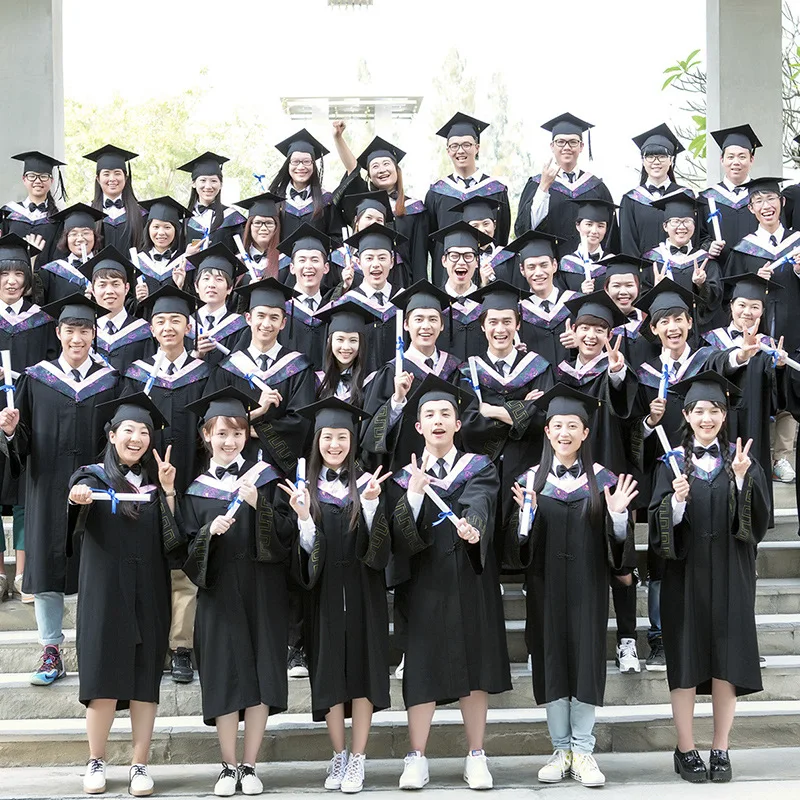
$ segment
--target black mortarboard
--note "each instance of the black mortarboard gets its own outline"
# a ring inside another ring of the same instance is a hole
[[[259,399],[254,399],[244,392],[232,386],[227,386],[206,395],[195,401],[184,406],[185,410],[198,415],[201,425],[218,416],[248,418],[248,413],[259,406]]]
[[[278,251],[292,258],[298,250],[316,250],[322,253],[327,260],[330,250],[331,240],[325,233],[307,223],[303,224],[278,244]]]
[[[108,245],[79,267],[79,271],[91,282],[95,274],[100,270],[107,269],[118,272],[128,284],[133,284],[135,277],[134,266],[127,257],[122,254],[114,246]]]
[[[408,404],[404,413],[409,419],[417,416],[419,408],[427,402],[444,400],[450,402],[454,407],[459,415],[462,409],[466,407],[473,398],[473,395],[461,389],[456,385],[445,381],[432,373],[428,373],[422,382],[418,385],[413,393],[408,399]]]
[[[519,302],[531,296],[531,292],[517,287],[503,280],[498,279],[483,287],[479,288],[468,295],[469,299],[481,304],[482,311],[493,310],[515,310],[519,312]]]
[[[120,169],[127,172],[127,162],[138,157],[138,154],[115,146],[108,144],[90,153],[83,156],[86,159],[91,160],[96,162],[96,171],[99,172],[104,169],[114,170],[115,169]]]
[[[266,192],[255,196],[238,201],[234,205],[238,206],[247,210],[249,217],[261,216],[279,218],[280,212],[278,204],[282,202],[282,198],[277,195],[270,192]]]
[[[694,376],[685,379],[671,386],[669,391],[683,398],[683,407],[686,408],[689,404],[699,401],[705,401],[718,402],[730,407],[734,407],[741,396],[739,388],[729,381],[721,374],[710,370],[706,370]]]
[[[577,198],[570,201],[577,205],[577,220],[585,219],[590,221],[603,222],[610,224],[613,217],[618,206],[611,201],[595,198],[584,199],[582,198]]]
[[[43,306],[42,310],[54,319],[60,321],[66,319],[73,319],[86,320],[94,327],[98,315],[106,314],[106,310],[82,293],[76,292],[66,297]]]
[[[298,296],[299,292],[272,277],[270,277],[245,285],[241,285],[235,291],[247,300],[248,311],[260,306],[285,309],[285,303]]]
[[[314,160],[318,160],[331,152],[326,148],[304,128],[275,145],[275,146],[282,154],[288,158],[292,153],[299,152],[310,154]]]
[[[162,196],[156,198],[140,201],[140,205],[148,211],[148,222],[154,220],[158,220],[172,224],[177,229],[185,218],[189,215],[190,211],[172,197],[166,196]]]
[[[793,136],[792,141],[796,144],[800,144],[800,134]]]
[[[51,156],[42,153],[38,151],[28,151],[11,156],[11,159],[23,162],[23,172],[32,171],[38,173],[51,173],[55,167],[64,166],[65,162],[59,160]]]
[[[6,260],[10,260],[23,261],[30,266],[30,258],[41,253],[40,249],[30,243],[15,233],[8,233],[0,238],[0,263]]]
[[[357,163],[368,171],[370,162],[375,158],[384,157],[390,158],[397,164],[405,157],[406,153],[395,145],[380,137],[376,136],[357,158]]]
[[[454,116],[443,125],[435,134],[448,139],[453,136],[463,136],[467,135],[472,136],[478,141],[480,140],[480,135],[490,124],[460,112],[457,112]]]
[[[563,383],[558,383],[533,402],[540,408],[545,411],[546,421],[557,415],[575,415],[588,424],[593,412],[598,409],[602,402],[599,398],[591,396],[581,391]]]
[[[652,206],[664,211],[664,219],[694,217],[696,214],[699,203],[692,191],[686,188],[681,188],[652,201]]]
[[[165,313],[169,314],[178,313],[190,319],[198,304],[197,298],[170,284],[165,284],[139,303],[144,308],[150,319],[157,314]]]
[[[783,289],[784,287],[774,281],[762,277],[754,273],[748,273],[742,275],[727,277],[722,279],[724,283],[731,284],[732,288],[731,300],[742,298],[750,300],[759,300],[765,304],[767,296],[770,292]]]
[[[604,257],[597,263],[605,266],[606,271],[603,277],[605,280],[614,275],[632,274],[641,281],[641,273],[650,267],[650,263],[643,260],[638,257],[625,254],[616,254]]]
[[[663,279],[634,303],[636,307],[648,313],[651,317],[657,312],[672,309],[679,309],[689,313],[695,304],[694,294],[679,284],[669,279]]]
[[[83,203],[76,203],[51,216],[52,219],[63,223],[63,230],[65,233],[75,228],[94,228],[95,223],[103,219],[105,215],[101,210],[94,208]]]
[[[450,306],[451,296],[428,281],[423,279],[415,283],[410,287],[399,292],[392,298],[392,303],[403,310],[407,314],[417,309],[434,309],[442,313]]]
[[[445,252],[452,247],[467,247],[477,251],[482,247],[491,243],[492,239],[481,231],[463,221],[459,221],[433,232],[429,238],[442,243]]]
[[[601,319],[607,323],[611,329],[627,323],[627,317],[619,309],[606,292],[601,290],[590,294],[572,299],[565,304],[573,314],[573,328],[579,318],[586,316],[592,316]]]
[[[386,224],[394,219],[389,194],[383,190],[364,193],[347,195],[341,200],[341,208],[348,222],[354,226],[357,217],[367,209],[374,209],[383,214]]]
[[[780,184],[787,179],[780,177],[758,177],[750,180],[744,185],[750,195],[755,192],[773,192],[779,195],[781,194],[781,189]]]
[[[558,135],[580,135],[594,127],[594,125],[579,118],[568,112],[566,112],[542,124],[541,127],[545,130],[551,132],[553,139]]]
[[[489,219],[496,220],[497,216],[497,210],[502,204],[494,198],[486,197],[474,196],[465,200],[450,208],[451,211],[461,213],[463,221],[468,222]]]
[[[193,181],[201,176],[216,176],[222,178],[222,172],[223,166],[229,159],[206,150],[206,152],[192,159],[184,164],[178,167],[179,170],[191,173],[191,177]]]
[[[208,269],[217,269],[227,274],[231,279],[232,283],[235,283],[236,278],[247,269],[244,265],[225,244],[219,242],[186,258],[196,269],[194,280],[196,282],[201,272]]]
[[[361,252],[368,250],[386,250],[393,252],[398,244],[402,244],[408,241],[406,237],[392,229],[377,223],[373,223],[345,240],[345,243]]]
[[[338,332],[364,334],[368,325],[379,320],[379,316],[369,308],[349,300],[345,300],[334,305],[330,305],[323,309],[316,312],[314,316],[327,324],[327,335]]]
[[[361,409],[336,397],[332,396],[298,409],[301,415],[313,421],[315,433],[323,428],[340,428],[349,430],[352,435],[356,433],[357,427],[362,420],[367,419],[370,415]]]
[[[633,141],[641,151],[642,155],[651,154],[656,154],[664,152],[669,155],[674,156],[684,151],[685,149],[671,129],[667,125],[663,123],[637,136],[633,137]]]
[[[99,421],[105,425],[106,432],[115,425],[124,421],[132,421],[145,424],[154,430],[161,430],[170,424],[150,397],[143,391],[135,393],[96,405],[96,412]]]
[[[709,132],[716,142],[722,152],[729,146],[738,146],[746,149],[752,151],[761,146],[762,144],[749,124],[746,124]]]
[[[520,264],[529,258],[545,256],[557,259],[556,247],[561,241],[557,237],[534,230],[530,230],[506,245],[504,249],[519,254]]]

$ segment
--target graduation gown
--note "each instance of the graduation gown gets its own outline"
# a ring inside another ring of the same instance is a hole
[[[94,699],[116,698],[118,710],[129,708],[131,700],[158,703],[160,686],[169,640],[171,609],[170,560],[184,551],[184,542],[162,491],[154,484],[144,484],[138,491],[151,497],[150,502],[138,503],[139,519],[132,519],[121,513],[119,506],[114,514],[111,501],[96,501],[89,505],[69,505],[68,553],[74,549],[81,552],[76,638],[80,680],[79,699],[85,706]],[[112,487],[101,463],[80,468],[69,480],[69,487],[79,484],[106,491]],[[115,667],[109,670],[109,653],[113,653]]]
[[[137,253],[137,258],[133,263],[138,273],[137,282],[140,278],[144,280],[151,295],[166,284],[177,288],[172,277],[173,269],[179,263],[183,254],[173,254],[171,259],[158,261],[152,258],[149,253],[143,251]],[[187,274],[186,283],[191,284],[193,267],[189,261],[185,263]],[[131,291],[135,294],[135,285]]]
[[[556,279],[560,285],[575,293],[582,293],[581,287],[586,278],[586,264],[582,254],[576,252],[563,255],[560,260]],[[606,266],[590,259],[588,265],[591,278],[595,280],[595,289],[602,288],[603,279],[607,270]],[[600,251],[600,258],[608,254]]]
[[[246,221],[245,217],[233,207],[221,206],[222,216],[221,220],[215,223],[212,217],[210,233],[207,229],[201,218],[193,214],[184,221],[185,240],[187,244],[209,236],[208,246],[221,243],[227,246],[232,253],[238,253],[233,237],[238,234],[242,235]],[[286,234],[282,227],[282,233]]]
[[[782,213],[782,219],[783,223],[786,228],[796,229],[800,228],[800,184],[794,184],[784,188],[782,195],[785,201]]]
[[[26,593],[59,592],[70,594],[77,592],[80,549],[76,549],[73,558],[66,559],[68,481],[71,475],[81,466],[92,461],[104,447],[106,438],[95,407],[116,397],[118,375],[113,369],[93,363],[85,379],[77,384],[71,376],[63,373],[57,361],[43,361],[27,368],[20,382],[16,400],[21,419],[11,443],[21,460],[27,458],[25,540],[26,560],[23,588]]]
[[[46,215],[41,217],[37,211],[33,215],[29,210],[27,202],[11,202],[0,208],[0,229],[3,235],[14,233],[23,238],[31,234],[41,236],[45,241],[44,249],[37,256],[38,263],[44,264],[55,258],[57,244],[59,237],[60,227],[59,223],[53,221]]]
[[[280,206],[280,224],[281,238],[285,239],[291,235],[304,224],[308,224],[327,235],[340,236],[341,232],[341,226],[337,231],[333,222],[334,216],[333,195],[328,192],[322,191],[322,209],[320,215],[314,216],[313,199],[310,195],[307,200],[303,201],[298,198],[292,201],[287,198]],[[289,192],[288,186],[285,191]]]
[[[200,323],[202,333],[209,336],[228,350],[234,350],[242,340],[247,347],[251,340],[249,328],[245,318],[242,314],[231,312],[225,307],[221,318],[214,317],[216,321],[213,327],[208,329],[201,318]],[[225,353],[217,348],[203,355],[204,360],[214,369],[225,357]],[[195,320],[193,316],[190,321],[186,339],[189,343],[188,349],[193,349],[195,344]]]
[[[183,570],[198,588],[194,640],[194,650],[201,685],[203,718],[206,725],[214,725],[216,717],[235,712],[243,719],[245,709],[262,703],[268,706],[270,715],[285,711],[288,706],[288,683],[286,665],[288,642],[288,564],[293,535],[290,528],[275,516],[272,505],[274,483],[280,476],[269,463],[245,461],[243,470],[254,478],[258,493],[257,510],[243,502],[237,510],[234,523],[225,534],[212,536],[209,530],[214,518],[225,513],[235,494],[209,473],[201,474],[189,487],[181,502],[184,531],[188,539],[188,557]]]
[[[113,246],[121,253],[127,255],[131,247],[140,245],[138,241],[132,241],[131,234],[130,225],[126,211],[115,217],[107,216],[103,219],[102,224],[103,240],[104,246]],[[137,202],[136,206],[144,224],[148,213]]]
[[[364,372],[369,373],[375,372],[392,360],[396,353],[396,340],[395,336],[397,307],[390,301],[381,306],[375,301],[374,297],[369,297],[358,287],[342,295],[336,304],[349,300],[370,311],[375,315],[376,319],[366,326],[364,335],[365,343]],[[391,288],[393,295],[396,288],[393,284]]]
[[[287,322],[277,339],[287,349],[303,352],[314,370],[323,368],[324,362],[327,327],[305,304],[295,299],[284,304]],[[249,346],[251,339],[251,332],[247,329],[241,343],[243,347]],[[326,307],[328,299],[324,294],[319,308]],[[369,368],[365,365],[366,372],[372,371],[373,367]]]
[[[722,458],[718,457],[714,468],[708,473],[695,465],[683,520],[677,526],[673,525],[671,500],[673,472],[662,456],[656,470],[656,483],[650,506],[649,521],[651,545],[665,561],[661,590],[662,627],[669,689],[696,688],[699,694],[710,694],[712,679],[726,680],[734,685],[738,696],[760,691],[762,687],[755,615],[756,572],[755,568],[756,546],[766,534],[770,510],[766,477],[757,461],[753,460],[745,476],[743,490],[739,492],[723,467]],[[683,471],[684,457],[680,454],[677,465]]]
[[[706,206],[699,219],[699,246],[707,250],[714,240],[713,224],[707,221],[710,212],[707,205],[708,198],[714,198],[718,210],[721,235],[726,244],[718,258],[720,264],[726,264],[732,248],[747,235],[755,232],[759,222],[749,209],[749,195],[746,189],[736,193],[730,191],[723,183],[721,182],[700,192],[699,199],[705,200]],[[729,274],[726,269],[725,278]]]
[[[69,259],[60,259],[43,264],[35,270],[41,286],[43,294],[42,306],[65,298],[75,293],[84,293],[89,283],[85,277],[70,261],[73,257]]]
[[[633,309],[627,323],[612,329],[611,340],[615,342],[619,335],[623,336],[622,350],[628,363],[637,370],[642,363],[653,357],[660,348],[660,343],[657,347],[642,331],[647,327],[647,315],[639,309]]]
[[[96,353],[109,365],[123,375],[133,362],[144,357],[148,352],[153,350],[154,346],[149,323],[142,319],[129,315],[126,319],[124,325],[113,335],[108,334],[99,324],[96,336]]]
[[[295,544],[300,584],[308,591],[304,618],[305,640],[308,656],[313,721],[323,721],[332,706],[344,703],[346,716],[352,716],[352,699],[366,697],[377,712],[390,707],[389,674],[389,619],[383,571],[387,564],[391,545],[389,525],[381,498],[370,530],[361,513],[357,527],[351,527],[349,498],[342,499],[319,489],[318,496],[321,518],[310,556],[300,545],[299,536]],[[297,531],[297,517],[282,497],[276,505],[276,513],[287,518],[292,528]],[[365,473],[358,480],[359,491],[364,489],[371,476]]]
[[[501,204],[497,211],[496,226],[494,242],[502,246],[508,243],[510,231],[510,208],[507,188],[502,182],[479,171],[478,181],[465,191],[464,184],[451,174],[431,185],[425,197],[424,204],[427,213],[429,233],[462,220],[462,214],[452,208],[467,199],[478,197],[493,199]],[[439,287],[448,279],[441,261],[444,250],[441,242],[435,241],[428,244],[431,260],[431,282]]]
[[[449,351],[463,362],[470,356],[485,350],[486,346],[486,337],[480,325],[481,304],[464,296],[460,299],[454,300],[448,310],[443,315],[444,324],[443,329],[437,340],[437,347]]]
[[[406,493],[410,476],[409,467],[393,474],[389,505],[394,507],[391,523],[393,550],[409,560],[410,578],[404,586],[408,609],[408,631],[402,694],[406,708],[426,702],[449,703],[477,691],[499,693],[511,689],[511,684],[502,601],[492,544],[496,501],[500,486],[495,467],[487,457],[458,451],[453,468],[443,480],[432,479],[431,488],[449,507],[457,518],[464,517],[482,534],[478,543],[470,544],[459,538],[448,519],[435,526],[440,517],[440,510],[426,495],[418,519],[414,518]]]
[[[616,484],[616,476],[596,462],[593,466],[593,477],[600,495],[603,521],[595,526],[588,517],[589,493],[588,477],[585,471],[574,481],[574,488],[568,491],[557,485],[551,474],[537,496],[537,506],[529,536],[521,542],[518,535],[519,513],[510,515],[506,531],[506,551],[508,567],[526,572],[527,584],[525,637],[531,657],[533,690],[536,703],[543,704],[567,697],[595,706],[602,706],[606,679],[606,650],[608,615],[608,588],[612,570],[631,570],[636,564],[634,528],[630,514],[626,538],[621,543],[615,539],[611,517],[607,511],[603,490]],[[523,486],[527,480],[524,474],[518,479]]]
[[[567,290],[559,293],[558,299],[548,312],[544,312],[538,304],[529,299],[523,300],[520,305],[521,313],[520,339],[528,348],[528,352],[538,353],[552,365],[556,365],[568,357],[568,350],[560,343],[560,336],[565,330],[566,320],[571,317],[571,313],[564,303],[576,297],[576,292]]]
[[[661,200],[662,194],[651,194],[642,184],[625,193],[620,203],[619,218],[621,253],[637,257],[658,245],[664,238],[664,211],[653,206],[652,200]],[[669,194],[683,188],[673,181],[669,181],[663,194]]]

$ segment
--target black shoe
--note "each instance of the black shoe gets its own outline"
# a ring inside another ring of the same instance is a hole
[[[297,678],[308,677],[309,674],[306,656],[302,648],[289,647],[287,665],[288,677]]]
[[[649,641],[650,653],[645,662],[645,667],[647,671],[666,672],[666,663],[662,638],[659,636]]]
[[[683,753],[676,747],[674,754],[674,767],[675,771],[685,781],[698,783],[707,781],[708,775],[706,766],[697,750],[693,750]]]
[[[171,666],[171,676],[173,680],[178,683],[191,683],[194,677],[194,673],[191,660],[191,651],[186,648],[178,647],[172,655]]]
[[[710,752],[710,760],[709,764],[710,780],[713,782],[729,782],[732,778],[732,770],[728,752],[727,750],[720,750],[712,749]]]

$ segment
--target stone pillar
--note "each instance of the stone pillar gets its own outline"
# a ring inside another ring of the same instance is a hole
[[[27,150],[38,150],[63,160],[64,140],[63,57],[62,34],[62,0],[26,0],[22,2],[0,2],[0,106],[2,110],[2,123],[0,127],[0,204],[23,197],[23,188],[21,184],[22,164],[8,158],[14,154]]]
[[[782,80],[781,63],[782,29],[781,0],[707,0],[707,130],[716,130],[749,122],[764,146],[757,150],[753,176],[782,175]],[[721,178],[720,152],[712,137],[708,136],[707,145],[708,183],[716,182]]]

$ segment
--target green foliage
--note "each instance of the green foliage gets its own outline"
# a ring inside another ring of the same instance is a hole
[[[679,60],[676,64],[665,69],[664,74],[669,75],[662,86],[662,90],[666,89],[671,83],[685,75],[690,74],[692,69],[698,66],[701,63],[696,58],[700,51],[699,49],[695,49],[685,60]]]

